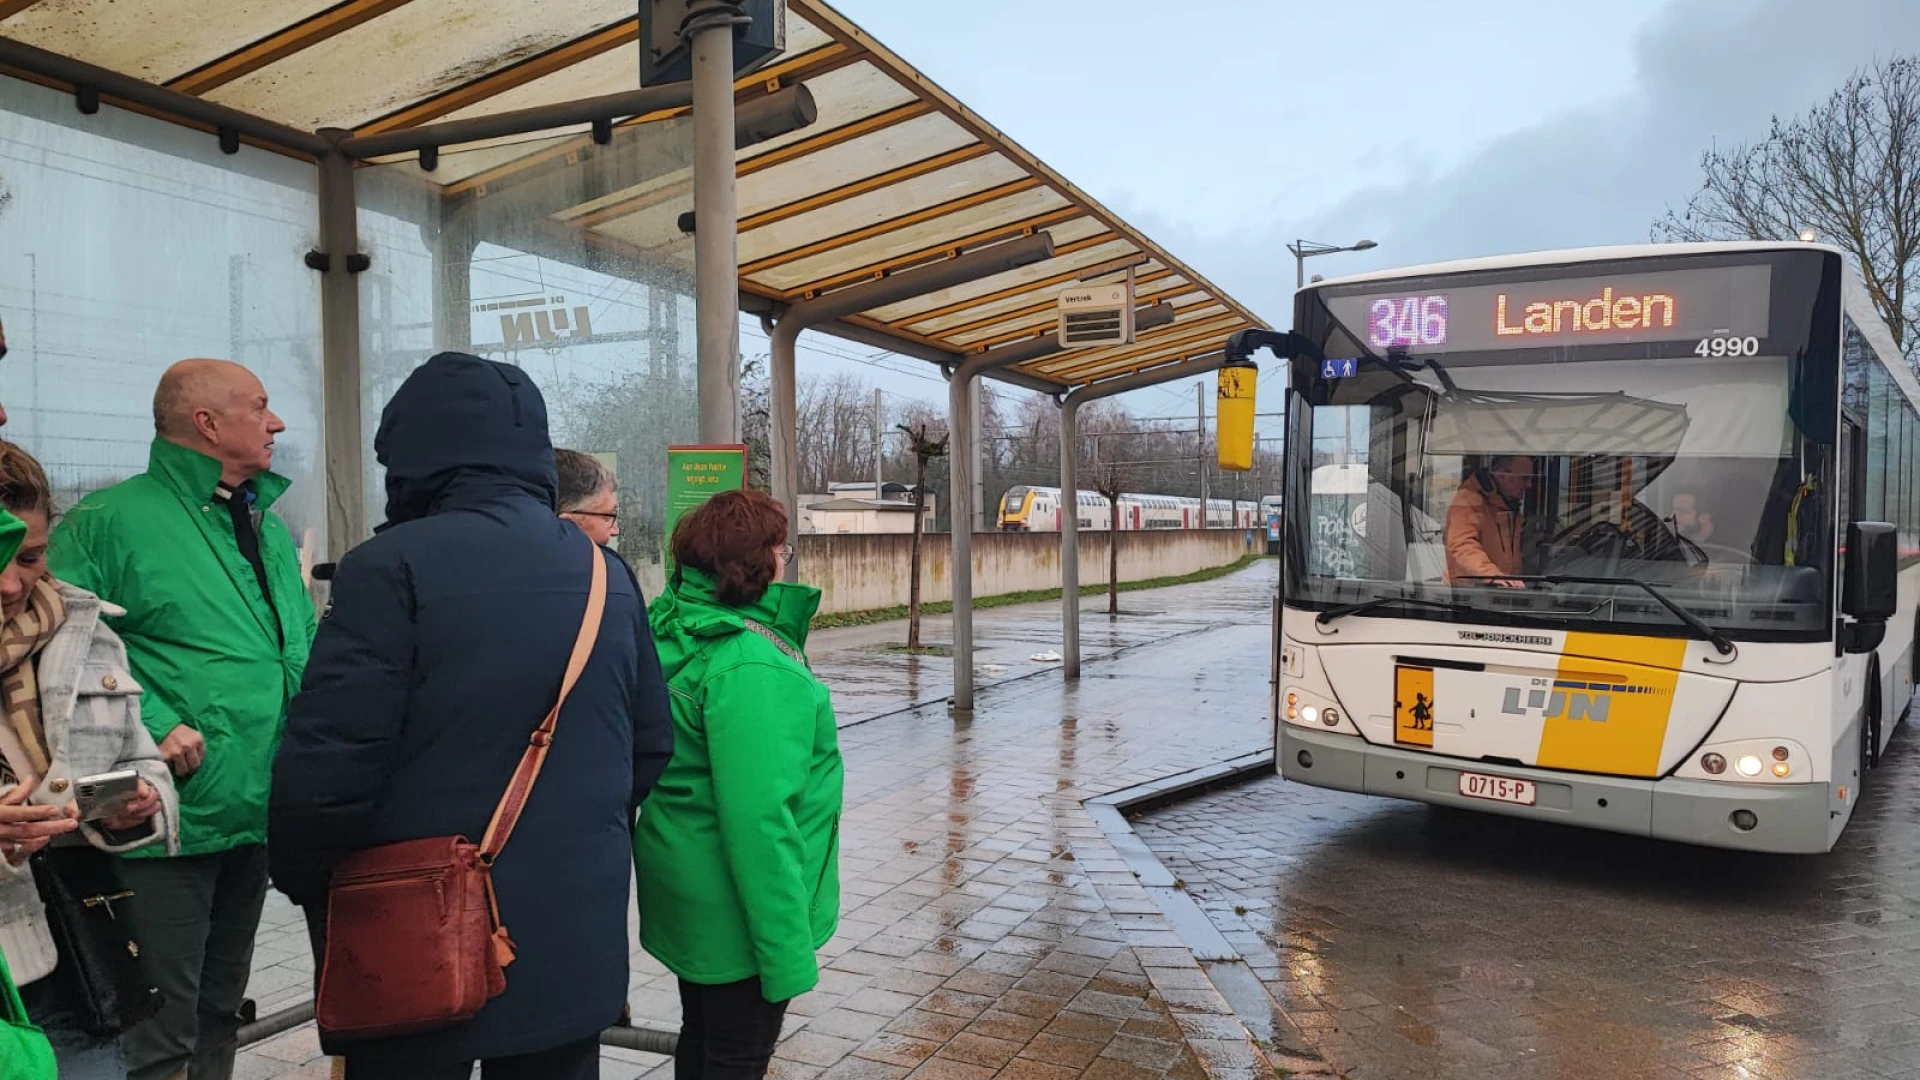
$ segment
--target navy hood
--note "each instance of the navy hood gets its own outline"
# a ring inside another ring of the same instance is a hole
[[[462,353],[444,352],[434,356],[410,374],[383,411],[374,442],[377,461],[386,468],[387,522],[384,528],[471,503],[476,504],[516,491],[537,498],[551,509],[556,503],[557,481],[544,397],[529,375],[520,368]]]

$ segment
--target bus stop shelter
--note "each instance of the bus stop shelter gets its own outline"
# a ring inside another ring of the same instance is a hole
[[[192,316],[119,349],[78,329],[63,351],[50,297],[78,297],[136,323],[145,300],[137,287],[70,270],[62,248],[33,258],[30,365],[35,389],[24,426],[57,475],[78,488],[145,464],[137,395],[92,402],[69,424],[58,384],[42,394],[41,373],[150,388],[174,328],[184,350],[224,311],[233,359],[269,366],[276,399],[292,398],[319,438],[288,433],[314,497],[297,532],[309,562],[329,560],[365,536],[380,507],[370,445],[379,405],[418,360],[442,348],[471,351],[535,368],[576,440],[616,448],[624,497],[658,501],[656,481],[634,471],[669,442],[738,441],[739,345],[715,347],[711,327],[758,315],[771,352],[772,489],[794,511],[796,341],[811,329],[937,364],[948,379],[954,466],[955,707],[971,709],[971,499],[979,452],[970,422],[979,377],[1049,393],[1063,408],[1062,487],[1075,489],[1073,414],[1085,401],[1211,370],[1231,332],[1260,324],[1252,313],[1000,132],[820,0],[789,0],[785,51],[733,83],[733,171],[699,168],[690,85],[636,89],[643,35],[633,0],[538,5],[486,0],[310,0],[238,5],[202,0],[131,6],[107,0],[0,0],[0,144],[13,146],[15,203],[94,224],[70,235],[171,275]],[[1058,290],[1133,275],[1138,335],[1130,345],[1062,350],[1054,333]],[[693,304],[703,255],[735,242],[737,290]],[[1063,520],[1067,672],[1078,674],[1075,520]],[[729,186],[737,209],[717,223],[699,221],[695,193]],[[18,341],[23,293],[0,269],[0,311]]]

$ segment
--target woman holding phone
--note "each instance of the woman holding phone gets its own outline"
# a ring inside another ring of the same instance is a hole
[[[45,559],[52,507],[50,486],[40,464],[17,445],[0,440],[0,506],[26,527],[23,539],[0,575],[0,808],[54,808],[56,834],[44,819],[15,826],[44,834],[19,840],[15,831],[0,828],[0,949],[32,1021],[45,1029],[54,1049],[62,1080],[123,1077],[118,1041],[94,1039],[81,1029],[71,1003],[62,999],[53,976],[60,962],[28,858],[49,844],[87,844],[113,854],[156,843],[177,846],[177,803],[171,774],[139,716],[139,688],[130,677],[123,645],[104,620],[120,610],[88,592],[57,581],[48,574]],[[75,802],[76,780],[127,769],[138,775],[131,800],[96,821],[86,821]]]

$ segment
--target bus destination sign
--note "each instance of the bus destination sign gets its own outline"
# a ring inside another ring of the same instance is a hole
[[[1377,351],[1404,350],[1415,355],[1518,348],[1616,343],[1733,341],[1713,351],[1713,355],[1752,355],[1768,333],[1771,267],[1764,265],[1729,266],[1445,288],[1339,293],[1326,295],[1328,309],[1360,342]]]

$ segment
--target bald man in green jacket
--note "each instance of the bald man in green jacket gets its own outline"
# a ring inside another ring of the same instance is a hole
[[[125,643],[133,674],[144,690],[140,713],[178,781],[181,826],[178,856],[148,848],[120,860],[121,877],[143,900],[127,908],[149,973],[165,998],[161,1013],[130,1030],[123,1040],[130,1080],[170,1080],[184,1069],[193,1080],[225,1080],[232,1074],[237,1028],[268,879],[265,839],[271,769],[289,703],[299,686],[317,623],[290,532],[270,508],[290,485],[271,471],[274,438],[285,429],[258,378],[241,366],[218,360],[187,360],[169,369],[154,396],[156,431],[146,472],[84,498],[54,532],[48,561],[60,579],[110,599],[127,613],[109,622]]]

